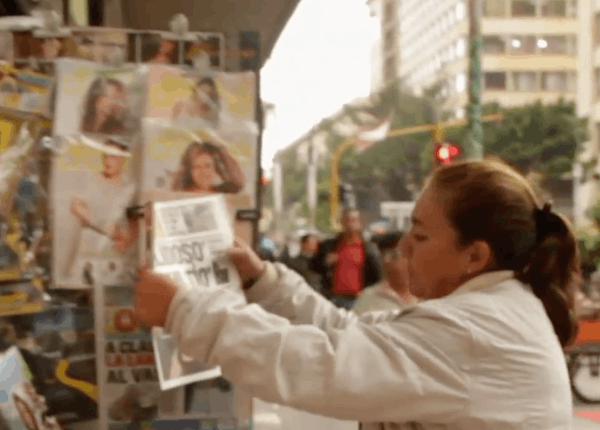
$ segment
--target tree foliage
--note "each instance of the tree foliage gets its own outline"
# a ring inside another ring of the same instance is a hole
[[[540,103],[505,109],[493,104],[484,107],[484,114],[502,112],[506,119],[500,123],[484,123],[484,151],[486,155],[497,155],[504,159],[524,173],[533,172],[551,177],[560,178],[571,171],[574,158],[587,138],[587,120],[577,118],[574,103],[562,101],[547,105]],[[349,149],[340,159],[340,179],[353,185],[358,198],[359,207],[370,221],[375,220],[379,215],[380,203],[387,200],[398,201],[412,200],[415,189],[419,189],[425,177],[433,167],[434,145],[430,131],[417,134],[388,138],[361,153]],[[366,112],[381,118],[392,116],[391,130],[430,123],[446,118],[444,114],[435,108],[441,104],[439,93],[442,87],[434,85],[426,91],[423,97],[418,97],[402,92],[398,83],[393,83],[376,96]],[[306,167],[298,164],[296,149],[285,152],[284,158],[284,204],[288,206],[295,202],[301,202],[306,209]],[[316,227],[323,231],[330,231],[329,210],[329,183],[331,164],[331,158],[322,161],[318,174],[318,192],[319,198],[316,217]],[[325,119],[318,126],[319,130],[328,132],[327,145],[331,153],[344,141],[344,137],[336,134],[331,119]],[[463,145],[467,143],[467,126],[445,129],[447,140]],[[344,111],[359,122],[358,108],[348,105]]]
[[[583,142],[587,141],[587,120],[577,117],[574,103],[560,100],[556,103],[544,105],[540,102],[523,106],[505,109],[501,109],[498,105],[489,105],[485,107],[484,113],[492,113],[501,112],[506,116],[502,123],[484,123],[484,139],[483,146],[486,154],[492,154],[500,156],[523,172],[537,171],[549,177],[560,178],[571,171],[574,159],[579,152]],[[460,129],[451,129],[446,132],[449,139],[462,144],[467,144],[467,130],[465,126]]]

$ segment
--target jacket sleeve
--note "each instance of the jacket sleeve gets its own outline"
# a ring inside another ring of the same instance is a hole
[[[180,291],[171,303],[166,329],[174,335],[182,352],[198,359],[209,366],[220,365],[224,377],[259,398],[310,412],[347,420],[398,422],[425,420],[442,423],[448,422],[468,405],[466,377],[453,359],[453,349],[459,351],[470,350],[459,322],[425,314],[394,313],[394,319],[378,317],[382,322],[366,321],[318,302],[318,294],[307,294],[308,286],[297,281],[297,276],[286,276],[277,282],[285,293],[267,293],[267,278],[254,294],[270,307],[282,306],[278,313],[294,315],[303,320],[321,319],[321,325],[293,324],[287,319],[269,312],[256,304],[248,304],[243,296],[231,291],[216,289],[194,292]],[[299,287],[300,293],[290,295],[289,289]]]

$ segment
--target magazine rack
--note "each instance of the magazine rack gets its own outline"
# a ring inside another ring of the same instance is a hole
[[[63,133],[60,127],[70,127],[84,113],[71,101],[83,96],[68,92],[82,74],[68,74],[68,67],[83,64],[105,79],[114,79],[115,74],[138,71],[148,80],[143,103],[158,84],[149,81],[152,72],[163,70],[174,80],[205,75],[231,98],[239,91],[247,91],[252,111],[247,115],[257,127],[250,139],[244,126],[227,140],[193,129],[194,136],[228,150],[245,170],[244,196],[229,195],[228,201],[237,232],[256,245],[260,218],[262,118],[260,94],[260,34],[251,31],[233,35],[211,32],[190,32],[188,19],[180,13],[171,19],[169,32],[90,27],[63,27],[57,13],[45,12],[42,26],[0,29],[0,198],[12,204],[0,210],[0,359],[15,364],[11,371],[15,379],[7,401],[0,401],[0,428],[22,428],[10,419],[36,424],[34,428],[75,430],[166,429],[246,429],[252,426],[252,399],[220,377],[165,391],[158,390],[153,345],[148,343],[148,329],[138,325],[133,316],[133,283],[122,279],[108,282],[94,261],[78,266],[82,271],[74,286],[57,283],[57,260],[69,252],[63,244],[65,227],[58,228],[66,208],[77,213],[74,202],[62,198],[70,188],[92,190],[73,176],[58,174],[88,162],[91,167],[111,157],[142,160],[147,149],[145,117],[136,136],[125,142],[115,138],[99,139],[92,133]],[[146,200],[137,191],[136,202],[121,205],[122,219],[137,220],[143,217]],[[108,234],[103,226],[89,222],[81,235]],[[123,269],[115,261],[101,260],[106,273]],[[125,162],[139,187],[145,174]],[[167,134],[176,140],[186,125],[172,130],[164,125]],[[228,127],[244,122],[231,114]],[[65,105],[71,110],[70,119],[64,120]],[[155,201],[161,201],[161,192],[154,190]],[[253,141],[245,150],[239,142]],[[84,155],[93,150],[101,152],[92,156]],[[167,200],[184,197],[173,194]],[[123,389],[110,391],[120,383]],[[73,78],[67,86],[65,75]],[[97,359],[101,349],[104,361]],[[119,198],[113,193],[110,202]]]

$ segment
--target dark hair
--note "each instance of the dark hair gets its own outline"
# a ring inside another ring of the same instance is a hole
[[[397,247],[403,236],[403,233],[399,231],[392,231],[394,232],[389,232],[377,237],[375,241],[378,247],[380,252],[383,252]]]
[[[467,246],[475,241],[483,240],[490,246],[493,256],[493,266],[488,270],[513,270],[517,279],[530,286],[537,297],[541,300],[562,345],[567,346],[576,338],[578,325],[575,315],[575,293],[580,283],[579,268],[579,250],[575,236],[567,220],[546,208],[542,209],[534,192],[525,179],[508,165],[496,160],[478,161],[464,161],[438,168],[429,179],[427,185],[432,187],[441,199],[446,212],[446,216],[458,235],[458,246]]]
[[[84,114],[82,118],[81,129],[84,132],[92,132],[94,131],[93,127],[96,119],[96,102],[98,98],[107,94],[109,86],[114,86],[118,88],[122,91],[126,91],[125,85],[120,81],[116,79],[101,77],[96,78],[89,87],[84,104]],[[121,122],[114,119],[108,119],[97,132],[111,134],[119,134],[125,131],[125,126]]]
[[[306,244],[307,241],[311,238],[317,238],[316,234],[310,233],[306,233],[308,234],[304,234],[300,239],[300,244],[302,245]]]
[[[196,156],[203,153],[211,155],[215,163],[215,168],[218,175],[222,177],[222,168],[219,161],[219,153],[216,146],[210,142],[200,142],[194,141],[186,149],[181,160],[181,175],[180,184],[178,184],[177,189],[186,190],[189,188],[194,186],[194,181],[192,175],[192,169],[194,160]]]
[[[145,34],[142,36],[141,51],[141,58],[142,62],[146,62],[156,57],[160,51],[161,46],[162,42],[162,38],[160,34]]]

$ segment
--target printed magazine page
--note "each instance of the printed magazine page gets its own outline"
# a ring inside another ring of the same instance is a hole
[[[137,268],[136,224],[126,218],[126,209],[136,203],[135,160],[136,151],[118,147],[113,144],[112,138],[101,140],[81,135],[76,139],[71,139],[62,154],[56,155],[53,160],[52,185],[52,205],[55,211],[52,222],[54,259],[53,264],[54,287],[59,288],[91,288],[98,279],[106,283],[124,282],[130,270]]]
[[[0,351],[18,351],[26,369],[21,373],[26,377],[19,376],[25,385],[24,389],[29,399],[22,397],[20,404],[27,404],[32,419],[37,420],[40,429],[84,430],[98,427],[98,397],[93,312],[91,308],[66,305],[39,313],[0,318],[0,330],[2,334],[0,341]],[[11,386],[18,382],[17,374],[9,358],[6,362],[7,366],[0,369],[0,381],[8,381]],[[12,404],[0,402],[0,410],[3,415]],[[53,417],[53,423],[42,423],[45,417]],[[12,375],[6,379],[1,375],[5,371]],[[4,387],[0,387],[0,396],[7,392]],[[28,408],[19,408],[21,414]],[[15,429],[32,428],[16,426]]]
[[[131,137],[140,131],[140,122],[144,111],[146,95],[146,75],[144,66],[132,66],[116,69],[89,61],[68,59],[61,59],[56,61],[57,73],[57,85],[56,108],[54,119],[54,136],[71,136],[80,134],[110,136]]]

